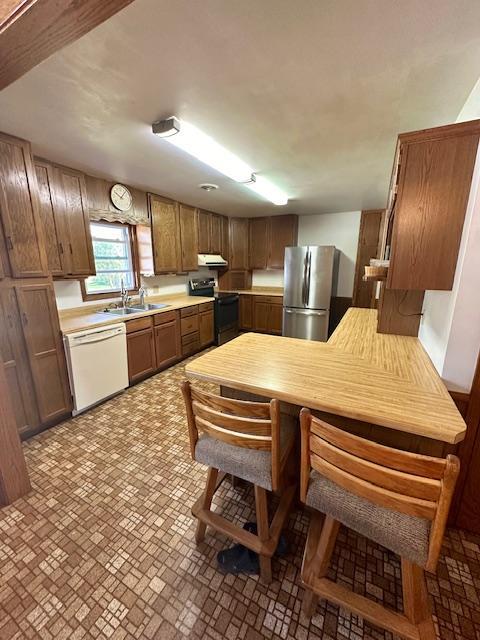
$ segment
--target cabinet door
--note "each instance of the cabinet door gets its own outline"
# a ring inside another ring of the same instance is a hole
[[[212,343],[214,339],[214,315],[213,311],[208,311],[199,314],[199,323],[200,345],[202,348]]]
[[[221,254],[224,259],[229,263],[229,219],[225,216],[221,216],[222,228],[222,247]]]
[[[252,218],[249,222],[249,265],[250,269],[257,269],[261,270],[267,268],[268,250],[268,218]]]
[[[248,270],[249,268],[248,234],[249,222],[247,218],[230,218],[229,221],[230,227],[229,231],[230,247],[230,257],[229,268],[232,270]]]
[[[22,433],[27,432],[37,427],[40,423],[28,358],[25,348],[19,313],[14,288],[0,290],[0,358],[3,362],[5,370],[10,398],[18,430]]]
[[[196,219],[197,216],[195,208],[180,203],[179,208],[180,229],[181,251],[181,272],[198,271],[198,231]]]
[[[198,253],[203,254],[207,254],[211,253],[211,241],[210,218],[210,213],[206,211],[199,209],[197,218],[198,224]]]
[[[181,358],[181,340],[179,323],[178,319],[170,322],[159,325],[155,327],[155,339],[156,361],[156,365],[159,370],[175,362]]]
[[[54,179],[54,172],[52,167],[47,163],[37,160],[35,162],[35,170],[37,179],[39,200],[39,217],[44,231],[47,262],[49,272],[53,275],[60,276],[68,273],[68,268],[64,256],[64,243],[63,239],[64,231],[62,226],[63,220],[62,214],[60,208],[62,204],[57,202],[55,194]]]
[[[374,306],[375,295],[376,291],[376,282],[370,281],[366,283],[363,279],[365,269],[370,263],[370,259],[377,257],[382,222],[385,210],[369,210],[361,212],[361,216],[355,271],[353,298],[353,307],[369,308]]]
[[[245,330],[251,330],[253,327],[253,307],[252,296],[248,295],[239,295],[239,317],[240,329]]]
[[[65,232],[65,238],[68,245],[65,249],[68,253],[69,266],[68,273],[72,275],[86,276],[95,274],[95,268],[89,218],[87,196],[84,177],[81,173],[65,167],[54,167],[57,178],[56,185],[56,195],[59,200],[63,198],[63,221]]]
[[[222,248],[222,217],[219,215],[211,213],[210,216],[210,247],[211,253],[216,254],[221,254]]]
[[[155,274],[170,273],[177,273],[180,269],[180,234],[178,210],[178,203],[154,195],[149,193],[149,200],[151,217],[154,265]]]
[[[278,335],[282,335],[283,313],[283,305],[279,304],[269,304],[268,319],[268,333]]]
[[[71,395],[69,386],[65,359],[59,324],[53,287],[49,282],[44,284],[28,284],[16,286],[16,293],[35,389],[41,422],[44,423],[60,417],[71,411]]]
[[[154,332],[152,328],[148,328],[140,331],[137,331],[127,334],[127,348],[129,377],[130,383],[134,382],[154,373],[156,369],[156,358],[154,336]]]
[[[48,275],[44,245],[44,239],[39,218],[39,211],[36,178],[31,156],[29,143],[0,133],[0,214],[4,232],[6,246],[13,277],[23,278],[28,277],[39,277]]]
[[[271,269],[284,269],[284,263],[285,247],[290,246],[296,246],[298,235],[298,216],[294,215],[285,215],[283,216],[274,216],[269,219],[269,253],[267,263],[267,267]]]
[[[263,332],[267,333],[269,330],[269,312],[270,304],[256,300],[255,300],[253,305],[254,313],[254,330],[259,332]]]
[[[460,135],[414,142],[405,145],[400,172],[398,192],[394,216],[390,264],[387,283],[388,288],[400,290],[448,290],[452,288],[478,144],[479,137],[477,133],[470,135]]]

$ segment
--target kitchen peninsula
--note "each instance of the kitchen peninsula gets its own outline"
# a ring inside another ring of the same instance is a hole
[[[466,426],[447,390],[417,338],[376,333],[377,313],[375,309],[351,308],[327,343],[315,342],[275,336],[248,333],[221,347],[198,358],[186,366],[186,377],[213,382],[222,386],[223,392],[240,398],[243,393],[276,398],[287,404],[287,412],[304,406],[321,413],[327,420],[386,444],[424,453],[443,455],[455,444],[464,439]]]

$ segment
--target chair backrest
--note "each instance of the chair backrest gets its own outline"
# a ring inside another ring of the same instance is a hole
[[[280,473],[280,408],[278,400],[272,400],[267,403],[244,401],[227,398],[198,390],[192,387],[188,381],[184,381],[182,385],[182,392],[185,400],[189,432],[191,456],[195,460],[195,448],[198,438],[198,431],[202,432],[209,436],[235,446],[258,450],[270,451],[272,456],[272,489],[278,488]]]
[[[351,434],[312,416],[308,409],[301,409],[302,452],[301,465],[301,499],[305,502],[310,472],[313,469],[341,487],[382,507],[405,514],[425,518],[431,521],[429,551],[426,568],[431,571],[435,570],[440,551],[448,514],[459,469],[459,461],[456,456],[450,455],[442,459],[394,449]]]

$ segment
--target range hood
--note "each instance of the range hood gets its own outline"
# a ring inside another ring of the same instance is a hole
[[[224,267],[228,265],[227,261],[219,254],[198,254],[198,266],[211,267]]]

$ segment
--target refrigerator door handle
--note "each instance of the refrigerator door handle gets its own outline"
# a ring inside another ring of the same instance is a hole
[[[307,261],[308,263],[307,274],[306,295],[305,306],[309,307],[310,293],[311,271],[311,263],[312,257],[310,249],[307,254]]]
[[[307,251],[304,261],[304,267],[302,285],[302,305],[307,306],[308,295],[307,294],[307,281],[308,265],[309,251]]]
[[[318,316],[324,316],[328,314],[328,310],[321,310],[299,309],[284,308],[284,312],[287,314],[305,315]]]

